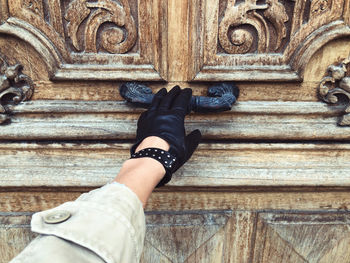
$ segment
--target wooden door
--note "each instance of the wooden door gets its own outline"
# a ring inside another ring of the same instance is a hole
[[[230,111],[218,113],[192,113],[186,123],[188,131],[198,128],[203,132],[204,140],[190,162],[175,174],[170,184],[155,191],[146,209],[147,231],[142,262],[328,262],[350,262],[350,214],[350,126],[349,108],[350,88],[350,0],[262,0],[192,0],[107,0],[101,1],[71,0],[0,0],[0,52],[1,56],[0,107],[0,262],[8,262],[35,236],[29,229],[31,213],[56,206],[113,179],[129,153],[129,148],[134,138],[136,121],[142,109],[126,103],[119,93],[119,86],[126,81],[140,81],[155,92],[162,87],[170,88],[175,85],[192,88],[195,96],[206,96],[209,87],[223,81],[234,81],[240,89],[239,99]]]

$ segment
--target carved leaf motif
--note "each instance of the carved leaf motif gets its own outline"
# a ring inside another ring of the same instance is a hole
[[[284,23],[288,21],[288,16],[283,5],[276,0],[267,0],[267,2],[266,2],[269,6],[269,7],[264,13],[265,17],[271,22],[276,30],[277,35],[277,39],[275,49],[274,47],[275,52],[281,45],[282,41],[282,39],[286,37],[287,33],[287,30]]]
[[[66,20],[69,21],[67,25],[68,35],[71,39],[74,47],[80,52],[81,48],[78,42],[77,35],[77,33],[79,26],[86,17],[90,14],[90,10],[86,7],[86,0],[75,0],[69,4],[65,17]]]
[[[17,64],[13,66],[9,66],[5,59],[1,55],[0,57],[0,112],[0,123],[1,123],[8,119],[8,113],[10,113],[9,105],[14,105],[26,100],[30,99],[33,94],[34,90],[34,85],[31,79],[26,75],[21,72],[23,68],[21,65]]]
[[[82,51],[82,48],[79,44],[77,33],[79,28],[84,20],[87,18],[84,34],[85,51],[90,52],[97,53],[98,51],[97,34],[101,26],[107,22],[115,24],[118,27],[109,27],[102,30],[100,39],[102,47],[110,53],[125,53],[132,48],[136,41],[136,26],[130,12],[130,8],[127,0],[121,0],[121,5],[113,1],[109,0],[94,2],[88,2],[88,0],[75,0],[70,4],[66,13],[65,18],[69,21],[68,26],[68,34],[72,41],[73,45],[78,51]],[[124,27],[126,32],[122,28]]]
[[[289,19],[284,6],[276,0],[267,0],[265,4],[258,5],[255,0],[247,0],[235,6],[235,0],[229,0],[224,16],[219,26],[219,40],[222,47],[226,52],[233,54],[241,54],[250,52],[255,38],[258,43],[257,49],[258,53],[264,53],[268,52],[269,48],[276,50],[280,48],[283,38],[285,38],[287,34],[287,30],[284,24]],[[272,33],[267,24],[267,20],[271,22],[277,33],[277,39],[274,47],[270,47],[270,36]],[[246,25],[251,26],[256,30],[258,36],[254,36],[251,30],[244,29],[239,27],[246,26]],[[264,10],[264,17],[257,13],[256,10]],[[229,32],[231,27],[233,31],[229,37]]]
[[[320,98],[324,101],[328,103],[335,104],[339,102],[338,96],[342,96],[348,99],[348,104],[345,110],[345,114],[341,120],[338,124],[342,126],[349,126],[350,124],[350,75],[347,68],[350,63],[350,57],[337,65],[332,65],[328,67],[328,76],[324,77],[321,81],[319,85],[319,92]]]

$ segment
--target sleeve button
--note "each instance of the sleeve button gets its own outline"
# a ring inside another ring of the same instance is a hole
[[[44,219],[45,223],[52,224],[60,223],[65,221],[71,217],[71,213],[67,211],[59,210],[61,211],[55,211],[44,216]]]

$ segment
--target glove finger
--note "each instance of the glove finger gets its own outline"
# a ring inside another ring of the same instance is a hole
[[[172,109],[181,110],[185,114],[189,112],[188,110],[190,106],[192,94],[192,90],[188,88],[181,90],[180,94],[176,97],[171,107]]]
[[[154,109],[158,108],[159,105],[163,97],[167,94],[167,90],[164,88],[161,89],[154,95],[151,105],[149,109]]]
[[[175,86],[163,97],[159,105],[159,109],[162,110],[168,110],[171,106],[174,100],[180,92],[181,90],[179,86]]]
[[[200,142],[202,137],[201,132],[197,129],[193,131],[188,135],[186,136],[185,140],[186,150],[186,154],[184,162],[186,162],[192,155],[198,146]]]

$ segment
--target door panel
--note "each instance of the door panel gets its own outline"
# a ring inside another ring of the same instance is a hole
[[[206,96],[210,86],[220,81],[234,81],[240,89],[240,95],[232,110],[219,113],[191,113],[185,122],[187,131],[199,128],[203,135],[203,142],[186,166],[176,173],[169,185],[154,192],[146,208],[147,231],[142,262],[350,262],[349,247],[350,167],[349,160],[350,118],[349,111],[350,89],[348,83],[350,76],[350,0],[306,1],[268,0],[264,1],[202,0],[144,0],[116,0],[96,1],[74,0],[0,0],[0,54],[1,58],[0,123],[0,262],[7,262],[35,236],[28,230],[31,213],[53,207],[76,198],[82,193],[103,185],[115,177],[123,161],[128,158],[130,145],[134,139],[137,117],[144,110],[125,102],[119,93],[119,86],[126,81],[140,81],[150,87],[153,93],[163,87],[169,89],[175,85],[192,88],[195,96]],[[19,85],[15,78],[27,80]]]
[[[350,240],[349,214],[340,212],[335,213],[285,212],[276,212],[272,211],[264,212],[240,211],[225,210],[221,211],[204,211],[168,212],[150,212],[146,213],[147,226],[145,244],[141,262],[211,262],[284,262],[288,263],[303,262],[350,262],[350,257],[348,248]],[[2,214],[1,218],[0,233],[1,237],[0,249],[2,256],[0,263],[7,262],[37,235],[30,232],[29,227],[30,213],[14,213],[10,215]]]

